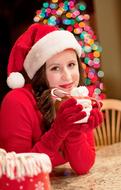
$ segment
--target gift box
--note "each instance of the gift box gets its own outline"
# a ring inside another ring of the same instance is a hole
[[[14,152],[6,153],[4,150],[0,149],[0,190],[8,190],[6,189],[13,190],[51,190],[51,186],[50,181],[49,174],[51,171],[51,163],[49,158],[46,154],[32,153],[21,154],[17,154]]]

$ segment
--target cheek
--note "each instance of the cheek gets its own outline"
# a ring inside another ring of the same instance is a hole
[[[56,74],[52,74],[48,73],[47,78],[48,82],[50,87],[57,87],[59,85],[60,81],[60,76]]]
[[[73,73],[73,79],[76,83],[77,81],[77,85],[79,83],[80,75],[81,74],[77,71]]]

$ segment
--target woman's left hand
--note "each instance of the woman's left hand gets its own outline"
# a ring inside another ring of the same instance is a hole
[[[90,113],[90,116],[87,123],[77,124],[77,127],[76,127],[72,130],[70,135],[75,136],[79,136],[77,135],[83,132],[88,132],[94,129],[95,128],[96,128],[101,124],[103,120],[103,116],[101,111],[97,108],[93,108]]]
[[[87,132],[90,130],[91,130],[98,127],[102,122],[103,120],[103,116],[101,111],[97,108],[93,108],[90,113],[90,116],[87,123],[84,123],[80,125],[80,131]]]

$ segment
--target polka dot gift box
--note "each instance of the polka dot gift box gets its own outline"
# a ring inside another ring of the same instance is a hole
[[[14,152],[8,152],[8,154],[5,150],[1,149],[0,150],[0,190],[47,190],[51,190],[51,187],[49,178],[49,174],[51,171],[51,163],[49,158],[46,154],[42,153],[41,154],[37,153],[23,153],[17,154]]]

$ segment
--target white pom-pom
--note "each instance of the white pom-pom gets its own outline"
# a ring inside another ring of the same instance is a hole
[[[12,72],[7,79],[7,85],[12,89],[18,88],[22,88],[24,86],[25,82],[25,80],[22,74],[18,72]]]

